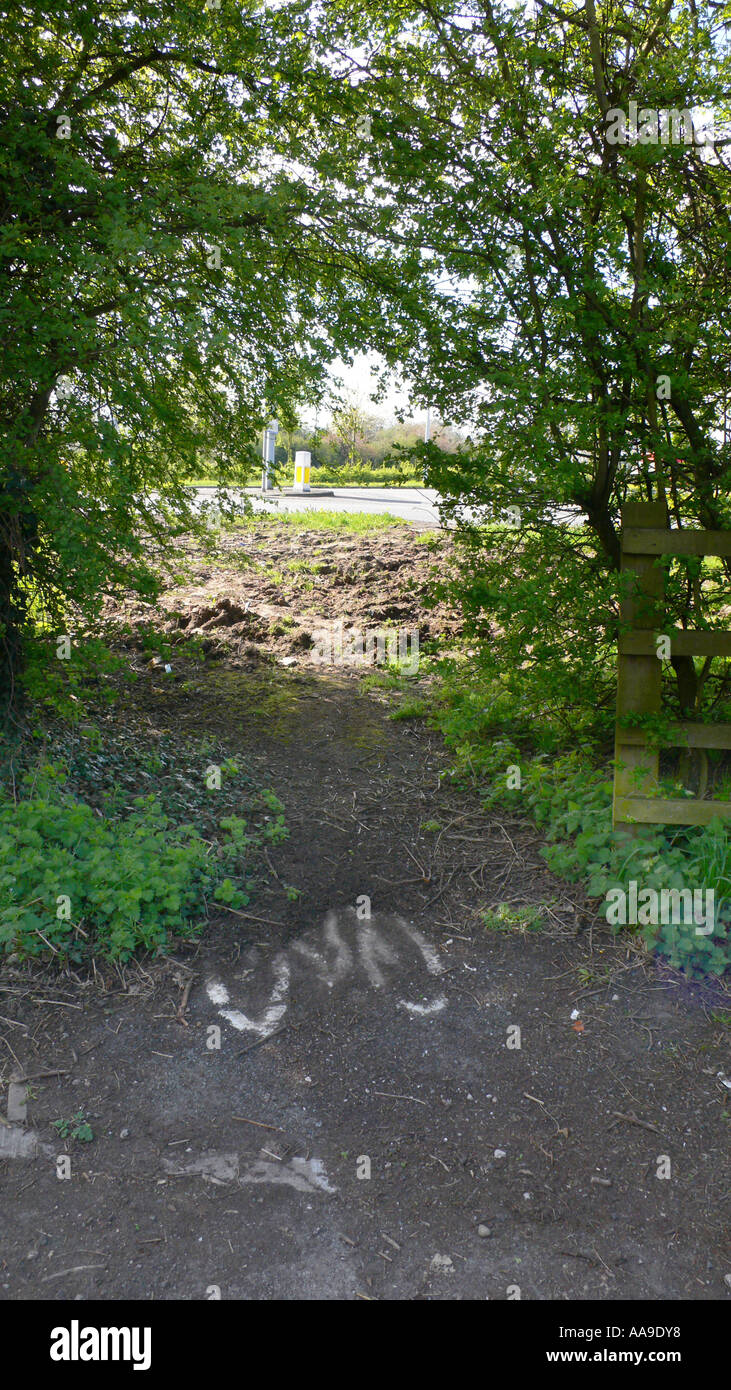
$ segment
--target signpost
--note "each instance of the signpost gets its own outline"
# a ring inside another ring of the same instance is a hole
[[[262,492],[271,490],[273,485],[269,476],[269,469],[275,460],[275,443],[279,428],[277,419],[272,419],[264,431],[262,457],[263,462],[262,477]]]

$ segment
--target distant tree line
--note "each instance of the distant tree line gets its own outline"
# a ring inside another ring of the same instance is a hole
[[[312,467],[328,471],[357,468],[385,469],[397,466],[404,450],[412,450],[424,437],[424,421],[411,420],[390,424],[382,418],[365,412],[351,404],[334,413],[330,424],[323,428],[282,429],[277,439],[275,462],[278,470],[293,461],[297,450],[307,450],[311,453]],[[440,420],[433,420],[431,436],[445,452],[455,453],[464,439],[464,433],[445,425]]]

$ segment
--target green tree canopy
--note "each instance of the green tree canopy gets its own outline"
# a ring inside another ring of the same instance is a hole
[[[190,519],[181,483],[201,457],[216,458],[221,478],[242,477],[256,431],[270,415],[291,419],[297,402],[318,397],[337,330],[339,348],[361,345],[351,291],[361,271],[348,242],[338,242],[297,158],[308,123],[329,121],[328,74],[313,57],[305,5],[277,7],[198,0],[92,4],[77,0],[51,7],[23,0],[0,15],[3,61],[0,89],[0,326],[4,347],[0,377],[3,452],[0,477],[0,681],[5,702],[15,689],[23,623],[30,602],[58,621],[68,604],[92,613],[103,589],[129,583],[151,594],[145,535],[161,538]],[[166,501],[152,505],[152,494],[163,487]]]
[[[727,0],[655,1],[522,5],[494,0],[283,3],[63,4],[50,14],[30,0],[4,13],[0,117],[2,330],[6,349],[0,380],[5,446],[0,514],[0,635],[8,690],[27,599],[92,608],[102,588],[128,582],[150,591],[144,535],[187,517],[180,481],[201,457],[216,459],[224,479],[246,458],[252,434],[270,413],[294,424],[295,404],[321,394],[328,359],[371,347],[413,384],[417,400],[471,430],[473,442],[455,455],[429,450],[431,476],[454,506],[518,507],[539,549],[515,580],[505,613],[520,641],[542,623],[544,657],[565,641],[567,603],[586,640],[577,650],[587,671],[614,601],[619,509],[628,495],[666,499],[677,524],[728,525],[729,231]],[[714,108],[716,153],[665,135],[660,112]],[[695,622],[705,609],[701,586],[681,575],[673,591],[678,616]],[[557,506],[576,507],[588,523],[591,544],[552,524]],[[503,583],[507,553],[473,599],[479,616]],[[698,695],[692,662],[675,662],[686,706]],[[617,111],[629,113],[639,107],[639,132],[617,143]],[[151,492],[165,486],[167,516],[150,506]]]
[[[542,626],[541,654],[547,658],[549,633],[555,657],[575,619],[586,628],[582,659],[587,672],[612,612],[611,573],[619,563],[619,510],[627,496],[666,500],[675,523],[721,528],[731,523],[727,405],[731,365],[728,307],[731,284],[729,122],[731,5],[724,0],[701,0],[688,6],[669,0],[507,3],[496,0],[428,0],[361,12],[345,0],[325,10],[328,44],[351,54],[357,99],[371,130],[364,161],[340,164],[343,218],[363,239],[363,254],[376,261],[388,251],[399,287],[399,310],[383,352],[450,421],[471,423],[473,444],[448,459],[431,450],[431,477],[458,511],[466,501],[500,513],[517,506],[527,527],[540,526],[536,552],[521,576],[513,535],[474,608],[492,604],[508,567],[515,583],[502,611],[522,643]],[[689,576],[674,588],[677,612],[683,622],[704,617],[700,588]],[[557,507],[575,508],[589,526],[590,540],[554,525]],[[698,689],[690,659],[674,659],[684,704],[693,705]],[[705,145],[697,107],[714,112],[716,147]],[[334,154],[324,150],[317,166],[325,190]]]

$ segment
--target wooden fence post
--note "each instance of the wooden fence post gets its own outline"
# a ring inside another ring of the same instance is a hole
[[[627,714],[659,714],[661,710],[662,663],[656,655],[630,655],[618,654],[613,823],[632,836],[638,833],[638,826],[625,822],[617,813],[618,798],[648,795],[657,789],[659,770],[659,752],[645,743],[625,742],[620,721]],[[661,621],[661,602],[664,590],[664,576],[656,554],[627,553],[622,549],[621,576],[636,576],[636,586],[621,600],[620,613],[623,622],[630,622],[633,628],[652,629]],[[622,508],[622,527],[657,529],[669,525],[665,503],[631,501]]]
[[[623,727],[622,718],[627,715],[660,713],[662,663],[656,647],[659,634],[667,640],[663,660],[673,655],[693,657],[710,656],[731,659],[731,634],[720,629],[690,630],[669,628],[662,604],[663,572],[657,561],[661,556],[731,556],[731,531],[669,529],[665,504],[632,502],[622,512],[622,574],[635,576],[634,591],[621,601],[621,618],[632,626],[619,637],[613,817],[613,825],[631,836],[637,835],[641,824],[707,825],[718,818],[731,821],[731,802],[690,796],[658,797],[659,751],[650,746],[647,731],[641,727]],[[682,721],[668,727],[668,747],[731,750],[731,724],[710,724]]]

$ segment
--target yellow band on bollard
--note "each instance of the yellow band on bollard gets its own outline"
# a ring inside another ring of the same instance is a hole
[[[297,451],[295,455],[294,474],[293,490],[299,492],[306,492],[310,490],[310,479],[311,455],[309,451]]]

